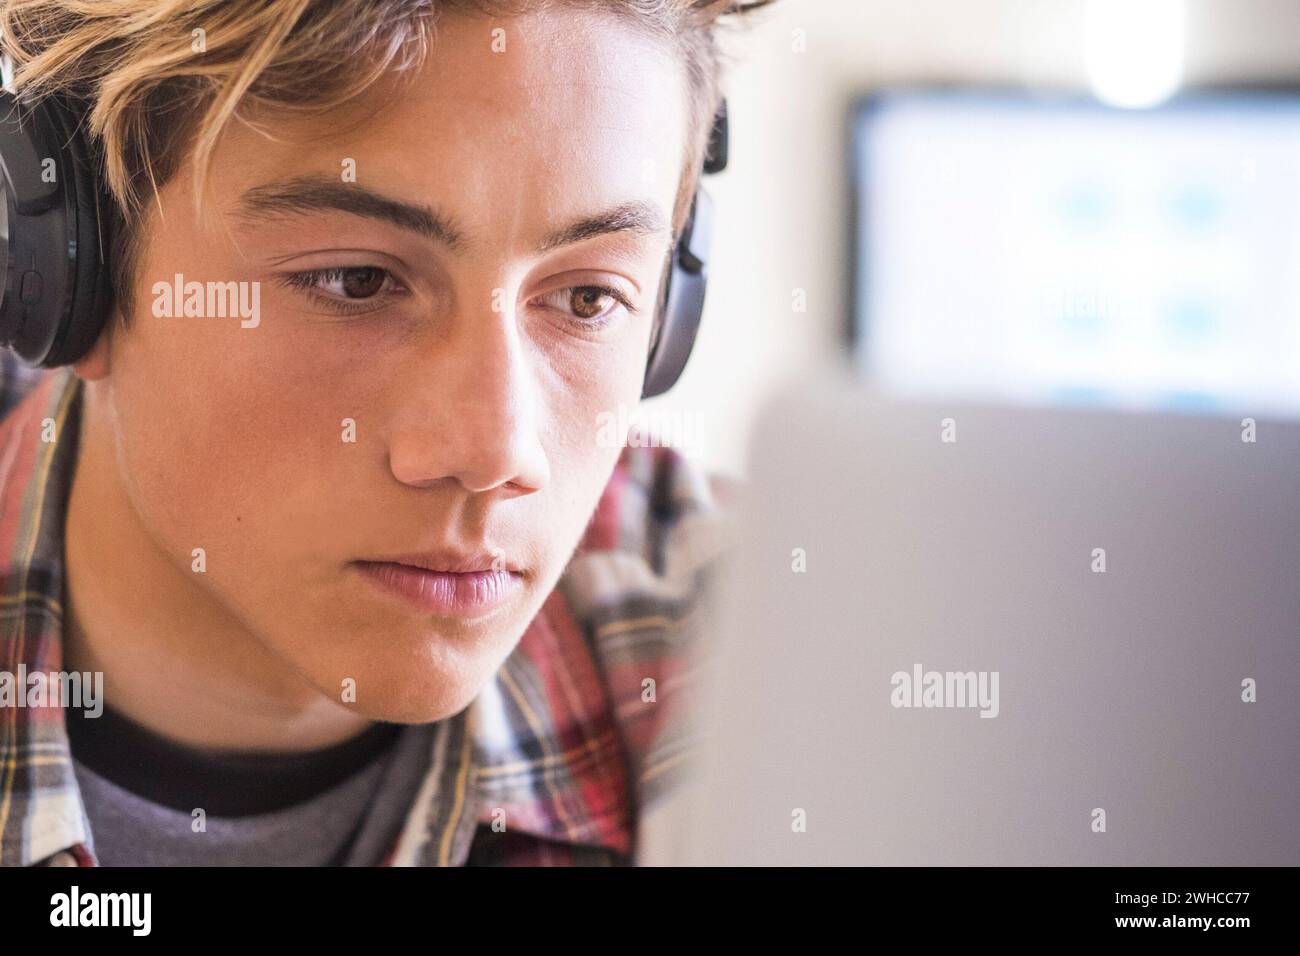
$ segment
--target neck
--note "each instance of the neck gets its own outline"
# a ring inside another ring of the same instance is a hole
[[[258,640],[255,634],[199,580],[188,564],[188,553],[170,554],[150,532],[131,499],[114,455],[113,426],[105,381],[83,383],[78,454],[66,518],[65,537],[66,597],[63,658],[68,670],[103,672],[107,706],[145,728],[176,743],[199,749],[285,752],[318,749],[356,737],[372,723],[322,695]]]

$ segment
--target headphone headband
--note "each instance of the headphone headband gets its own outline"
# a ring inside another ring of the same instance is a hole
[[[713,207],[711,198],[702,186],[698,185],[682,233],[675,246],[666,278],[667,283],[661,320],[650,350],[642,397],[647,398],[662,394],[672,387],[679,378],[691,353],[702,317],[707,281],[707,267],[713,232]],[[714,118],[702,171],[707,175],[726,169],[729,150],[727,103],[722,99]]]

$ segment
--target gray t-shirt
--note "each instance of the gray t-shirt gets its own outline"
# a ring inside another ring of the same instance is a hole
[[[272,812],[234,817],[207,816],[203,820],[192,814],[142,798],[98,774],[74,758],[74,767],[90,827],[90,846],[102,866],[371,866],[380,864],[394,844],[429,763],[436,724],[403,726],[392,747],[343,781],[303,802]]]

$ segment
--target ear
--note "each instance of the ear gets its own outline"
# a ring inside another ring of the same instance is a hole
[[[84,380],[91,381],[102,379],[108,375],[110,368],[111,339],[114,331],[121,319],[120,313],[115,309],[101,331],[90,351],[72,366],[74,373]]]

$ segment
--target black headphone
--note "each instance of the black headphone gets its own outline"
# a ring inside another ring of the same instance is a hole
[[[85,113],[60,96],[48,96],[30,105],[16,97],[7,84],[0,94],[0,268],[4,295],[0,303],[0,346],[9,347],[30,365],[53,367],[74,363],[91,350],[112,308],[109,260],[114,209],[80,125]],[[692,348],[703,309],[712,221],[711,201],[702,187],[697,189],[686,223],[674,249],[661,294],[662,310],[655,325],[643,387],[643,398],[664,393],[678,380]],[[724,100],[715,119],[703,170],[710,174],[725,168],[727,157],[726,105]]]
[[[647,398],[662,394],[672,387],[681,375],[691,352],[702,316],[707,279],[707,266],[712,238],[713,214],[712,200],[700,185],[696,190],[685,225],[673,251],[670,266],[665,275],[666,288],[656,333],[652,339],[642,397]],[[706,175],[724,170],[728,160],[728,126],[726,102],[724,98],[714,119],[703,169]]]

